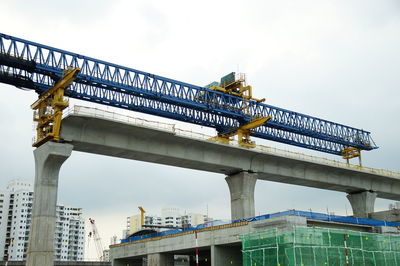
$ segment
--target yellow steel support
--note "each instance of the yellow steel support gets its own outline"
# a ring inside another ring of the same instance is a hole
[[[207,140],[211,141],[216,142],[224,144],[229,144],[230,140],[231,141],[230,137],[218,136],[214,136],[216,137],[212,137]]]
[[[353,158],[360,157],[361,155],[361,150],[357,148],[351,147],[347,147],[341,151],[343,158],[348,160]]]
[[[250,140],[250,131],[240,130],[237,131],[238,138],[238,142],[239,146],[249,148],[255,148],[256,146],[255,142]]]
[[[227,134],[218,135],[218,136],[210,138],[209,140],[225,144],[229,144],[229,140],[230,142],[232,136],[238,135],[238,142],[239,146],[240,146],[248,148],[255,148],[256,144],[250,140],[251,130],[257,127],[261,126],[271,119],[270,115],[267,117],[262,117],[256,118],[249,123],[238,128]]]
[[[209,87],[210,91],[211,90],[217,91],[241,97],[243,98],[243,104],[239,110],[245,114],[249,114],[249,100],[253,100],[259,102],[265,101],[265,99],[259,99],[253,98],[252,93],[252,87],[246,84],[246,79],[244,74],[239,74],[235,75],[234,79],[229,79],[226,83],[221,81],[221,84],[214,82],[216,84],[220,84]],[[243,147],[250,148],[256,147],[255,143],[250,140],[251,130],[262,125],[268,121],[272,117],[255,117],[251,122],[236,129],[232,129],[229,133],[221,134],[215,137],[210,138],[209,140],[225,144],[229,144],[232,136],[238,135],[238,144]],[[201,100],[202,95],[197,98]]]
[[[140,206],[138,207],[141,213],[141,229],[143,229],[145,221],[145,209],[144,211],[143,207]]]
[[[50,140],[53,141],[60,141],[60,133],[62,116],[62,112],[68,105],[68,100],[64,96],[64,90],[73,82],[81,69],[70,67],[64,71],[62,78],[50,89],[42,94],[39,99],[32,104],[31,107],[34,111],[34,120],[37,124],[36,128],[37,134],[36,139],[32,146],[37,147]]]
[[[264,124],[273,117],[269,116],[267,117],[259,117],[254,119],[249,123],[240,127],[239,130],[243,130],[245,131],[253,129],[260,126]]]
[[[244,99],[249,100],[254,100],[258,102],[264,102],[265,100],[265,98],[261,99],[253,98],[252,95],[252,87],[250,86],[243,86],[241,83],[237,91],[240,91],[238,92],[234,91],[233,88],[225,88],[217,86],[213,86],[208,89],[213,90],[229,94],[241,97]],[[249,93],[244,93],[247,92]]]
[[[238,136],[238,144],[241,146],[249,148],[255,148],[256,144],[252,141],[250,140],[251,130],[264,124],[269,120],[272,118],[269,116],[265,117],[257,118],[253,120],[248,124],[244,125],[239,128],[237,132]]]

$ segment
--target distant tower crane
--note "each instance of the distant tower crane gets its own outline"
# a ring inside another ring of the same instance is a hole
[[[139,208],[141,215],[141,229],[144,229],[145,219],[145,211],[142,206],[137,207]]]
[[[92,239],[94,240],[96,248],[98,258],[100,261],[104,261],[104,250],[98,230],[94,219],[90,218],[89,219],[91,227],[91,231],[89,233],[89,240]]]

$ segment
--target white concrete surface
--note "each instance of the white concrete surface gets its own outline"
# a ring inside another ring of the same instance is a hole
[[[372,191],[376,193],[378,198],[382,198],[394,200],[400,200],[400,174],[386,174],[381,171],[368,168],[355,168],[351,166],[339,165],[289,157],[271,152],[264,152],[211,142],[177,135],[169,131],[134,125],[124,122],[113,121],[110,119],[72,114],[63,119],[61,138],[74,145],[74,150],[85,152],[162,164],[192,169],[201,170],[229,175],[244,171],[257,173],[259,180],[266,180],[331,190],[345,192],[350,194],[365,191]]]
[[[369,191],[362,191],[364,192],[348,194],[347,197],[351,204],[353,212],[353,216],[359,218],[369,218],[369,214],[373,213],[374,211],[374,206],[375,200],[377,196],[377,193]]]
[[[257,179],[257,173],[240,172],[226,177],[225,179],[227,182],[229,187],[231,199],[231,219],[234,220],[253,217],[255,216],[255,210],[254,195],[255,187]]]
[[[34,150],[35,164],[35,173],[34,196],[32,215],[32,219],[27,256],[27,266],[54,266],[54,237],[56,222],[56,209],[59,171],[63,163],[71,154],[73,146],[70,144],[63,144],[51,142],[47,142],[38,148]]]

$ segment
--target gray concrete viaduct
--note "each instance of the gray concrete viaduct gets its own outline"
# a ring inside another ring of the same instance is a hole
[[[217,173],[225,175],[231,194],[232,219],[246,218],[254,216],[254,189],[256,180],[265,180],[318,188],[322,189],[345,192],[352,206],[354,215],[358,217],[367,217],[373,210],[374,202],[376,197],[394,200],[400,200],[400,174],[391,172],[343,164],[328,160],[313,161],[307,157],[302,158],[294,156],[289,153],[284,155],[273,152],[241,148],[236,146],[220,144],[204,140],[187,137],[177,134],[175,130],[161,130],[82,114],[73,114],[64,118],[61,136],[64,141],[73,145],[74,150],[91,153],[168,165]]]
[[[162,130],[106,118],[99,118],[97,114],[85,114],[81,112],[75,112],[64,118],[62,126],[61,137],[64,143],[46,143],[35,151],[36,174],[35,181],[35,195],[31,235],[28,251],[27,265],[53,265],[53,249],[52,245],[54,232],[56,214],[55,209],[57,197],[58,181],[58,175],[61,165],[70,155],[72,150],[169,165],[224,174],[230,189],[232,219],[246,218],[254,216],[254,191],[256,180],[266,180],[344,192],[347,193],[355,216],[366,217],[373,211],[374,202],[376,197],[395,200],[400,200],[400,174],[365,168],[360,168],[328,161],[316,161],[289,155],[284,155],[269,151],[251,150],[229,145],[224,145],[194,138],[178,135],[174,128]]]
[[[233,226],[215,230],[211,227],[206,230],[198,232],[198,246],[201,256],[208,257],[208,263],[202,262],[198,265],[209,265],[214,266],[229,265],[238,266],[242,265],[241,242],[240,235],[252,232],[271,229],[279,227],[282,230],[286,230],[295,226],[307,226],[307,219],[303,217],[291,216],[285,216],[263,221],[252,222],[250,223],[245,222],[234,224],[229,224]],[[173,260],[174,254],[179,255],[188,255],[193,254],[196,247],[194,232],[191,231],[179,234],[157,240],[148,239],[143,241],[131,242],[115,245],[110,247],[110,254],[113,266],[142,265],[141,260],[147,259],[148,266],[173,266]]]
[[[397,234],[399,233],[398,229],[392,227],[355,224],[334,222],[303,217],[304,216],[289,215],[279,216],[268,219],[249,222],[245,221],[237,223],[205,228],[198,231],[198,247],[201,252],[202,258],[200,265],[209,265],[213,266],[230,265],[239,266],[243,265],[241,235],[253,232],[261,232],[265,230],[275,229],[280,232],[293,230],[293,227],[313,227],[350,230],[364,232],[392,233]],[[113,266],[140,265],[144,265],[140,262],[147,260],[148,266],[174,266],[173,261],[174,255],[194,255],[196,244],[194,235],[194,231],[188,231],[161,237],[156,237],[122,243],[110,247],[110,254]],[[206,263],[206,258],[209,263]]]

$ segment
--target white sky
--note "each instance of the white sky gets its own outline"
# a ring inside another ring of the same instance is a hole
[[[380,148],[363,154],[364,166],[400,171],[399,149],[400,77],[400,2],[395,0],[317,1],[215,1],[148,0],[144,1],[54,1],[1,0],[0,32],[126,66],[198,85],[204,85],[232,71],[246,72],[256,98],[266,98],[269,104],[368,130]],[[207,204],[210,216],[222,219],[230,218],[228,186],[221,175],[75,152],[62,168],[60,175],[59,202],[69,205],[82,207],[87,218],[95,218],[104,243],[108,245],[111,235],[121,235],[127,216],[138,213],[137,206],[142,206],[151,213],[160,213],[161,207],[174,206],[190,212],[206,212]],[[0,157],[0,188],[13,178],[22,178],[33,181],[34,169],[31,141],[33,135],[30,105],[37,95],[2,84],[0,103],[0,136],[3,141]],[[344,193],[340,193],[260,181],[256,188],[256,214],[269,213],[293,208],[341,214],[352,213]],[[331,158],[327,155],[268,142],[270,146]],[[386,209],[390,201],[377,200],[376,210]],[[88,103],[71,101],[83,105]]]

